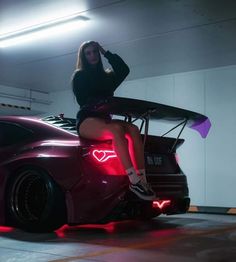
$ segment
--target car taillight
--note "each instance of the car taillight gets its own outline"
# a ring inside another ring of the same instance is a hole
[[[3,233],[7,232],[10,232],[14,230],[12,227],[0,226],[0,233],[5,232]]]
[[[153,201],[152,206],[153,208],[157,208],[162,209],[171,204],[171,201],[169,200],[156,200],[158,201]]]
[[[126,173],[121,161],[120,160],[117,155],[113,148],[110,144],[105,144],[103,145],[97,145],[85,148],[82,148],[82,155],[83,159],[82,164],[87,172],[106,175],[113,175],[126,176]]]
[[[108,159],[117,157],[116,153],[114,152],[116,151],[110,150],[102,150],[94,149],[93,151],[92,149],[92,154],[95,159],[100,162],[106,162]]]
[[[177,163],[179,164],[179,155],[177,154],[175,154],[175,158]]]

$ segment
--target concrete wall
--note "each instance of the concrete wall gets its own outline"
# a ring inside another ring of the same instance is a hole
[[[49,94],[44,92],[28,90],[29,89],[18,88],[7,86],[0,85],[0,115],[41,115],[48,114],[49,106],[51,102],[49,100]],[[22,107],[26,109],[19,108]],[[30,108],[30,110],[27,109]]]

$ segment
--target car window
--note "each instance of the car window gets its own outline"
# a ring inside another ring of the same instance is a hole
[[[31,137],[32,133],[33,132],[19,125],[11,123],[0,122],[0,147],[12,145],[16,144],[25,140],[26,140]]]

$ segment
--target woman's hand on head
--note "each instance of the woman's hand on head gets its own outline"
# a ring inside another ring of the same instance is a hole
[[[98,42],[94,42],[98,49],[101,53],[103,56],[106,52],[103,48]]]

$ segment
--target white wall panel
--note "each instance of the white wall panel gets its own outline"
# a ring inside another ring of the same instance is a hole
[[[187,73],[175,74],[174,79],[175,88],[174,91],[174,105],[177,107],[183,108],[189,110],[198,112],[204,114],[204,106],[205,102],[204,93],[204,71],[192,72]]]
[[[174,101],[174,87],[173,83],[174,83],[173,75],[167,75],[167,76],[147,78],[147,100],[159,103],[173,105]]]
[[[48,113],[49,107],[50,102],[48,93],[37,91],[33,91],[28,89],[18,88],[7,86],[0,85],[0,103],[9,105],[13,106],[17,106],[11,108],[6,106],[6,107],[0,109],[0,114],[3,115],[20,115],[24,114],[28,115],[32,114],[33,115],[43,115]],[[21,107],[30,108],[31,110],[18,109],[17,107]]]
[[[31,105],[30,104],[28,101],[23,101],[16,98],[16,96],[26,97],[24,98],[26,98],[30,96],[30,91],[25,89],[15,88],[13,87],[0,85],[0,103],[12,104],[18,106],[23,106],[27,107]],[[9,95],[9,97],[6,96]],[[15,100],[14,98],[15,95]]]
[[[181,136],[185,141],[183,145],[179,148],[178,153],[180,157],[180,164],[185,174],[187,175],[191,200],[191,203],[195,205],[205,205],[205,182],[206,178],[205,167],[205,142],[198,133],[194,130],[190,129],[186,127],[183,132]],[[204,114],[204,104],[205,100],[204,95],[204,72],[196,72],[177,74],[175,75],[175,79],[174,86],[175,84],[174,104],[175,106]]]
[[[206,141],[206,197],[206,205],[236,207],[236,192],[235,188],[236,184],[236,152],[235,154],[236,142],[235,136],[236,132],[236,90],[235,86],[236,82],[236,66],[223,69],[217,69],[206,72],[206,113],[212,121],[212,129],[209,136]]]
[[[130,81],[126,81],[120,86],[119,86],[114,95],[120,97],[132,98],[137,99],[146,100],[147,90],[147,80],[145,79],[141,79],[139,80]]]
[[[58,115],[62,113],[64,113],[65,117],[70,117],[75,118],[76,116],[77,111],[79,110],[79,106],[73,94],[72,89],[67,89],[69,90],[66,90],[55,92],[50,93],[50,100],[54,101],[50,107],[49,113],[53,115]]]
[[[174,80],[172,75],[166,75],[168,76],[154,77],[147,78],[147,82],[146,86],[147,90],[147,101],[150,101],[169,105],[173,104],[174,100],[174,89],[173,80]],[[164,133],[169,130],[172,126],[166,123],[161,123],[158,121],[150,121],[149,133],[153,135],[159,135]]]

